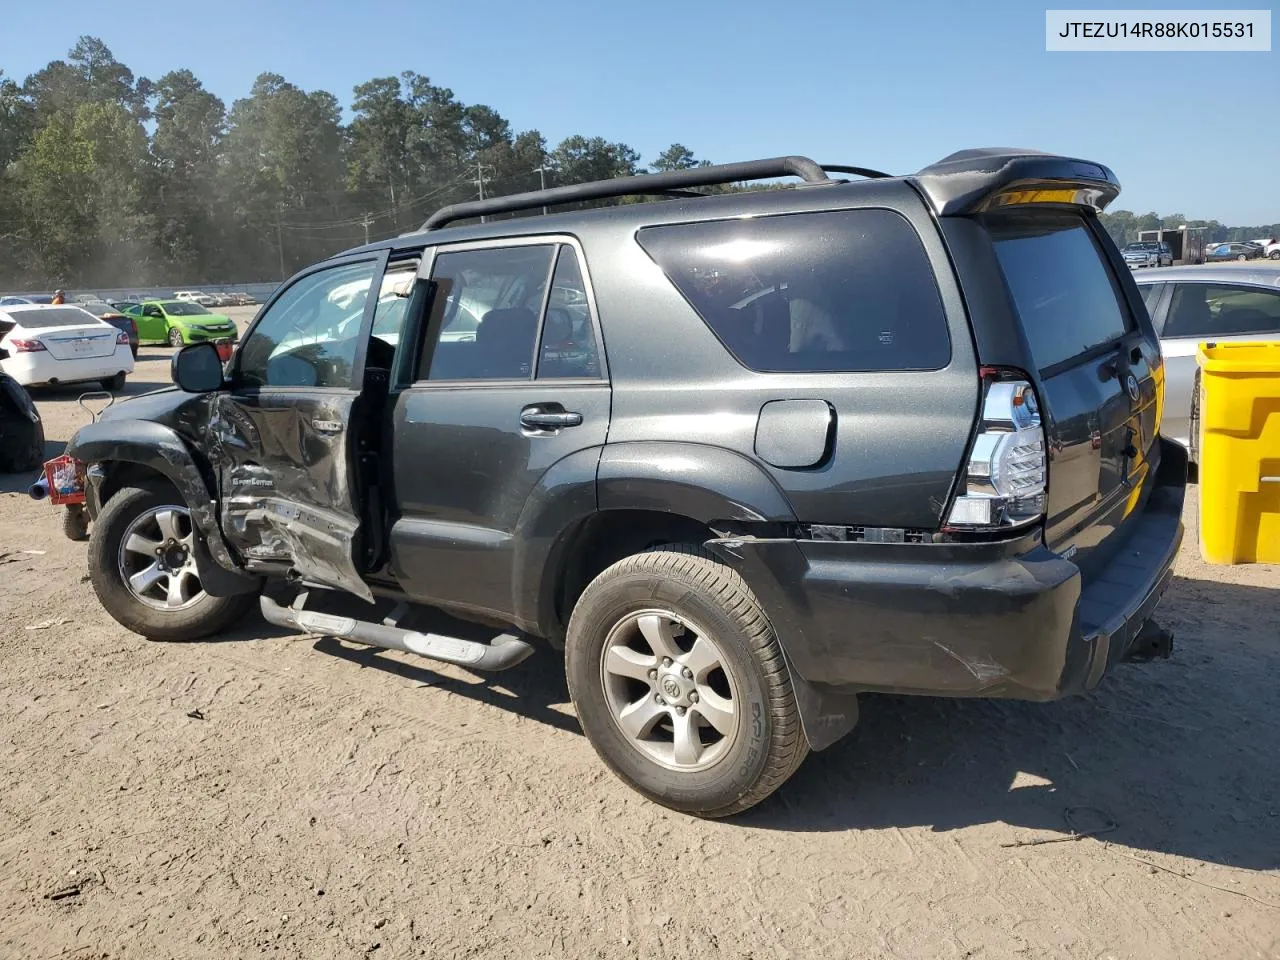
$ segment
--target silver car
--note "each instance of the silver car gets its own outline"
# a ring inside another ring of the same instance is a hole
[[[1189,448],[1193,462],[1198,456],[1198,387],[1197,346],[1203,342],[1229,342],[1235,340],[1280,340],[1280,264],[1232,265],[1207,264],[1136,273],[1135,278],[1159,336],[1165,360],[1166,382],[1162,434]]]

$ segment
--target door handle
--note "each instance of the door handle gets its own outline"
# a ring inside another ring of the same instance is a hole
[[[340,421],[334,420],[313,419],[312,423],[314,428],[321,433],[335,434],[342,432],[343,425]]]
[[[584,421],[581,413],[562,411],[549,411],[536,408],[529,408],[521,412],[520,422],[523,427],[535,430],[552,431],[579,425]]]

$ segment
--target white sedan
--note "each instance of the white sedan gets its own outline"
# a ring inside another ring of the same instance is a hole
[[[106,390],[116,391],[123,388],[127,375],[133,371],[134,363],[127,334],[78,307],[70,305],[20,305],[0,308],[0,344],[8,353],[8,359],[0,361],[0,369],[24,386],[49,385],[99,381]]]

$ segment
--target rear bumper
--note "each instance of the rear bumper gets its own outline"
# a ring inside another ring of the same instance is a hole
[[[816,689],[837,693],[872,691],[958,697],[991,697],[1046,701],[1094,689],[1110,667],[1126,657],[1172,578],[1172,567],[1183,536],[1181,517],[1187,459],[1174,448],[1166,453],[1160,475],[1142,506],[1115,535],[1122,538],[1110,563],[1085,583],[1076,564],[1045,547],[1038,532],[1000,544],[884,544],[782,540],[721,540],[707,545],[742,574],[764,605],[794,672]]]
[[[55,383],[78,383],[108,378],[120,373],[133,373],[134,363],[130,346],[118,343],[113,352],[108,356],[61,360],[53,358],[47,351],[18,354],[6,361],[5,371],[23,386],[38,386]]]

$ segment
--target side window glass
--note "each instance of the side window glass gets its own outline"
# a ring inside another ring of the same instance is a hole
[[[1144,303],[1149,315],[1154,316],[1154,310],[1160,298],[1160,295],[1164,288],[1164,285],[1159,283],[1153,283],[1149,284],[1141,284],[1139,287]]]
[[[487,380],[528,379],[532,376],[535,341],[556,248],[555,244],[479,249],[437,254],[431,275],[437,286],[433,308],[432,328],[440,330],[434,344],[430,344],[430,366],[425,378],[419,367],[419,380]]]
[[[1170,337],[1192,337],[1237,336],[1255,334],[1274,334],[1280,331],[1280,291],[1244,286],[1200,284],[1178,284],[1175,288],[1164,335]]]
[[[371,331],[372,337],[367,358],[367,366],[390,367],[407,314],[407,309],[414,285],[417,267],[416,260],[413,264],[389,266],[383,279]],[[362,316],[355,319],[355,329],[359,328]]]
[[[573,247],[565,245],[560,248],[543,326],[537,373],[538,379],[561,378],[598,378],[601,371],[586,289],[577,253]]]
[[[1257,334],[1274,334],[1280,331],[1280,291],[1247,286],[1224,286],[1207,286],[1206,299],[1210,315],[1210,330],[1216,336],[1233,336]]]
[[[759,372],[846,372],[891,370],[935,370],[947,366],[951,353],[947,321],[926,249],[908,221],[894,212],[875,209],[798,214],[642,228],[638,241],[728,350],[745,366]]]
[[[145,307],[145,313],[148,317],[159,318],[163,318],[163,314],[159,307],[154,306]]]
[[[1205,296],[1207,288],[1204,284],[1175,284],[1163,333],[1164,337],[1196,337],[1208,334],[1209,320],[1209,311]]]
[[[351,387],[354,363],[359,341],[360,324],[376,266],[375,262],[362,262],[329,268],[309,275],[296,282],[276,300],[238,350],[238,383],[250,387]]]

